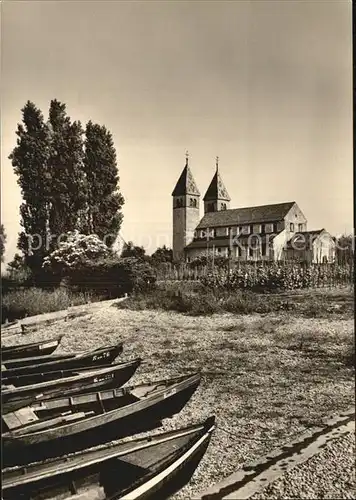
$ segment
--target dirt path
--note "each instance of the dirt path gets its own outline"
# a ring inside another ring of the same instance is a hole
[[[23,333],[23,334],[35,327],[48,325],[61,320],[67,321],[76,317],[82,316],[106,309],[110,307],[115,303],[125,300],[126,296],[122,298],[96,302],[70,307],[64,310],[52,312],[24,318],[9,326],[3,325],[2,328],[2,335],[7,338],[7,337]]]

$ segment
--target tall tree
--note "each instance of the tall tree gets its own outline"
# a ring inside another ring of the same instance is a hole
[[[95,234],[100,238],[104,240],[109,247],[113,244],[119,232],[122,222],[123,216],[121,209],[124,203],[124,199],[119,190],[119,178],[117,166],[116,153],[111,133],[104,127],[89,121],[86,128],[84,167],[88,184],[88,202],[87,225],[86,232]]]
[[[52,236],[58,236],[69,231],[81,230],[84,221],[87,199],[87,184],[83,167],[83,130],[80,122],[72,122],[66,113],[66,105],[56,100],[52,100],[50,104],[49,117],[49,124],[51,139],[50,157],[48,162],[51,179],[50,196],[49,228]],[[53,250],[56,246],[55,242],[50,249]]]
[[[6,236],[5,229],[3,225],[4,224],[0,224],[0,252],[1,262],[3,262],[5,250]]]
[[[17,138],[17,143],[10,156],[14,170],[18,177],[18,183],[20,187],[23,201],[20,207],[21,225],[23,229],[19,235],[18,248],[23,251],[27,265],[34,271],[40,268],[43,258],[46,254],[46,247],[48,223],[48,209],[50,176],[48,170],[48,161],[50,154],[50,141],[49,132],[41,112],[32,102],[28,101],[22,110],[22,120],[23,124],[19,124],[16,132]]]

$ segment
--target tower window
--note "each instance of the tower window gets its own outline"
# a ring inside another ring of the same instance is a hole
[[[293,232],[294,232],[294,223],[290,223],[290,231]]]
[[[176,207],[178,208],[183,207],[183,200],[180,198],[178,198],[176,202]]]
[[[194,198],[190,198],[190,207],[195,207],[193,208],[197,207],[197,200]]]
[[[221,203],[221,210],[226,210],[227,208],[227,207],[226,203]]]
[[[213,212],[214,210],[214,204],[212,203],[208,203],[207,206],[207,212]]]

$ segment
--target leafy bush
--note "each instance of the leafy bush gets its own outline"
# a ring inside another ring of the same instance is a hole
[[[26,264],[24,256],[16,253],[12,261],[8,263],[6,273],[8,278],[19,285],[26,285],[30,281],[32,277],[32,273],[30,268]]]
[[[94,261],[83,262],[77,269],[67,270],[66,279],[67,284],[71,290],[84,292],[89,291],[107,298],[116,298],[128,293],[143,291],[150,289],[155,284],[156,278],[151,266],[146,262],[132,257],[128,258],[107,257]]]
[[[72,232],[68,232],[64,240],[60,242],[58,248],[45,258],[42,265],[43,269],[54,276],[65,276],[72,271],[86,265],[89,262],[93,262],[99,259],[107,258],[112,255],[112,251],[94,234],[88,235],[81,234],[77,231]]]
[[[14,280],[6,276],[2,276],[1,279],[1,295],[3,296],[7,294],[18,287],[18,283]]]
[[[178,312],[193,315],[201,315],[212,314],[220,311],[221,308],[213,295],[199,295],[194,293],[188,292],[183,293],[171,291],[168,292],[158,289],[144,293],[138,293],[123,302],[116,305],[121,308],[137,310],[152,309],[159,309]]]

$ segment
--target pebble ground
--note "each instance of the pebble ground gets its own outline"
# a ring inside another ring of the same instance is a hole
[[[349,433],[342,437],[329,442],[322,451],[309,459],[309,460],[285,473],[282,477],[271,483],[265,488],[251,497],[254,500],[321,499],[331,499],[335,500],[344,499],[356,499],[355,464],[355,434]]]

